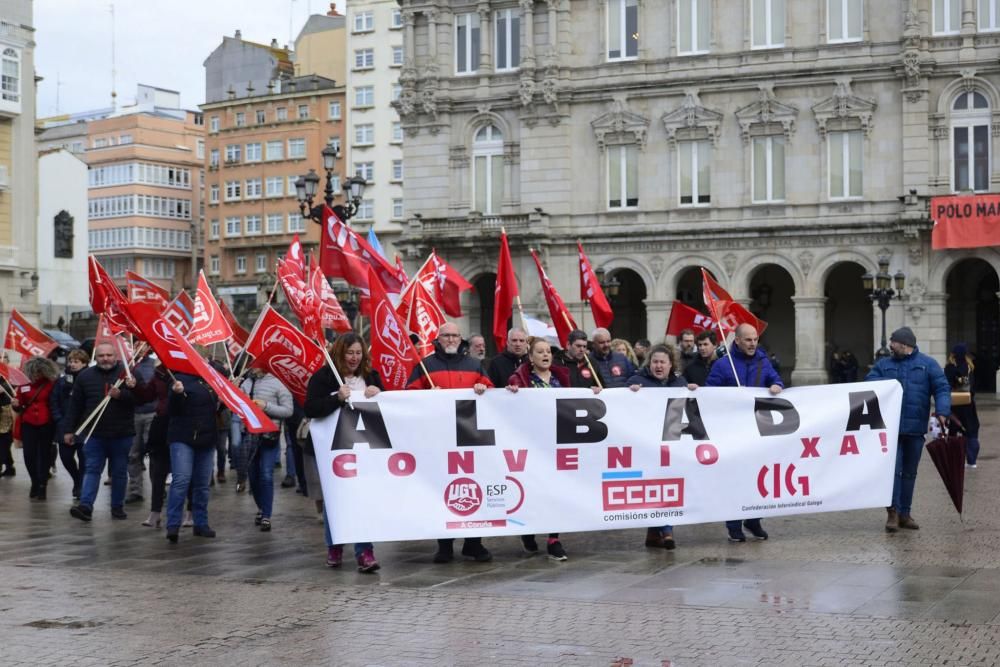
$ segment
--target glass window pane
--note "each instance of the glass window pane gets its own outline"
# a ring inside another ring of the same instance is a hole
[[[832,133],[828,136],[829,147],[830,179],[830,197],[840,197],[844,196],[844,174],[843,155],[844,137],[843,133]]]
[[[510,21],[510,42],[511,46],[509,56],[509,67],[519,67],[520,33],[520,21],[519,16],[513,16]]]
[[[680,200],[682,204],[688,204],[692,203],[692,142],[681,142],[678,144],[679,158],[680,190]]]
[[[636,146],[631,145],[624,148],[626,159],[626,205],[631,206],[638,206],[638,150]]]
[[[710,28],[710,4],[709,0],[696,0],[698,7],[697,24],[697,38],[698,42],[695,49],[701,51],[708,50],[709,46]]]
[[[978,92],[973,92],[973,108],[978,109],[983,109],[988,108],[988,103],[986,99],[983,95]]]
[[[477,156],[474,163],[475,171],[475,210],[482,212],[486,212],[487,192],[487,162],[488,158],[483,156]]]
[[[772,199],[777,200],[785,200],[785,143],[783,138],[772,138]]]
[[[456,68],[458,72],[463,72],[467,71],[467,29],[465,25],[467,17],[464,15],[457,18],[456,37]]]
[[[625,0],[609,0],[607,5],[608,15],[608,58],[621,58],[621,35],[622,27],[621,22],[622,4]]]
[[[828,39],[833,40],[840,40],[844,38],[843,31],[843,4],[844,0],[828,0]]]
[[[848,33],[847,37],[853,39],[860,39],[862,35],[862,0],[848,0]]]
[[[508,67],[507,62],[507,20],[504,12],[498,12],[496,16],[496,35],[495,39],[497,59],[496,65],[497,69],[505,69]]]
[[[949,0],[949,31],[957,31],[960,26],[960,22],[961,0]]]
[[[753,197],[754,201],[763,201],[767,199],[767,186],[766,188],[767,177],[766,139],[762,138],[756,138],[753,142]]]
[[[850,167],[850,196],[862,196],[863,146],[863,140],[861,132],[848,132],[850,144],[849,145]]]
[[[609,207],[622,207],[621,177],[621,147],[617,146],[608,149],[608,181],[609,203]]]
[[[696,0],[678,0],[678,43],[680,52],[690,52],[692,49],[692,10],[691,3]]]
[[[771,0],[771,39],[770,43],[774,45],[784,44],[785,22],[785,0]]]
[[[953,110],[966,110],[968,107],[968,95],[964,93],[957,97],[953,106]]]
[[[698,203],[706,203],[710,202],[711,185],[711,150],[709,142],[705,141],[697,142],[698,152]]]
[[[986,29],[990,27],[989,6],[992,0],[978,0],[978,17],[980,29]]]
[[[762,46],[767,44],[766,23],[766,0],[753,0],[752,5],[752,19],[753,31],[752,42],[754,46]]]
[[[471,71],[478,71],[480,64],[480,30],[477,24],[471,30],[471,40],[470,53],[472,65],[471,67]],[[470,15],[470,22],[473,22],[473,15]]]
[[[501,156],[495,155],[490,158],[491,171],[490,204],[489,212],[496,213],[500,212],[503,192],[503,160]]]
[[[989,185],[988,162],[989,164],[989,126],[985,125],[978,125],[973,128],[974,148],[974,158],[975,190],[980,191],[984,191],[988,189]]]
[[[638,51],[638,18],[637,13],[638,9],[634,0],[627,0],[625,12],[625,33],[624,37],[626,46],[626,57],[637,57]]]

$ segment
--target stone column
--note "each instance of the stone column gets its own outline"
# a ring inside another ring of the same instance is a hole
[[[437,59],[438,54],[437,49],[437,29],[438,13],[436,9],[430,8],[424,11],[428,24],[428,51],[430,64],[436,69],[438,64]]]
[[[791,377],[793,385],[814,385],[828,382],[825,354],[825,309],[826,297],[791,296],[795,309],[795,331],[796,345],[795,366]]]
[[[520,0],[519,4],[521,12],[520,20],[521,28],[521,67],[534,67],[534,22],[533,11],[535,0]]]
[[[415,15],[412,10],[404,10],[402,13],[405,33],[404,38],[406,64],[412,67],[414,64],[415,55],[414,36],[414,27]]]
[[[479,74],[488,74],[492,68],[490,52],[490,45],[492,41],[492,35],[490,31],[490,15],[491,11],[488,3],[480,3],[477,9],[480,20],[480,57]]]
[[[670,313],[670,307],[673,301],[663,300],[656,300],[646,298],[644,302],[646,308],[647,328],[646,338],[655,344],[664,340],[666,327]],[[630,341],[631,344],[636,341]]]
[[[548,12],[548,31],[549,55],[555,57],[558,52],[558,36],[559,28],[557,11],[558,9],[559,0],[547,0]]]

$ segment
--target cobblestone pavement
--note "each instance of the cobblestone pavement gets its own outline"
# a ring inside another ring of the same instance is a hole
[[[253,529],[253,500],[230,484],[214,487],[209,510],[219,538],[205,541],[182,531],[180,545],[168,546],[161,531],[139,526],[149,505],[129,505],[129,520],[111,522],[107,508],[108,487],[102,489],[91,525],[69,518],[69,482],[62,470],[50,484],[48,502],[29,502],[26,474],[0,480],[0,665],[218,665],[635,665],[1000,665],[1000,518],[992,511],[1000,492],[1000,420],[997,400],[981,401],[983,451],[978,468],[967,475],[964,522],[958,518],[928,457],[922,461],[913,512],[923,529],[889,535],[883,532],[884,510],[833,513],[769,520],[770,541],[729,545],[721,524],[677,528],[678,550],[656,552],[642,548],[643,530],[569,534],[562,539],[571,557],[565,564],[522,555],[516,538],[490,539],[494,562],[432,565],[433,541],[381,544],[375,549],[384,569],[374,575],[325,568],[321,528],[309,502],[287,489],[277,489],[274,529],[269,535]]]

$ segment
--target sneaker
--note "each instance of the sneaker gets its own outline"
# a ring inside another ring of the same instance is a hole
[[[284,479],[282,480],[281,485],[282,488],[290,488],[295,486],[296,482],[294,478],[290,475],[286,475]]]
[[[261,521],[260,528],[261,532],[271,532],[271,520],[268,518],[263,518]]]
[[[202,526],[194,526],[192,531],[194,536],[209,538],[216,538],[216,531],[212,529],[207,525]]]
[[[110,478],[106,478],[103,483],[103,485],[108,486],[112,485],[111,484],[111,480]]]
[[[663,548],[667,550],[673,550],[676,548],[676,544],[672,534],[665,534],[662,536],[663,542]]]
[[[897,531],[899,527],[899,519],[896,510],[890,507],[891,508],[887,508],[887,519],[885,525],[885,531],[888,532],[893,533]]]
[[[539,548],[535,538],[533,535],[526,535],[521,537],[522,544],[526,552],[530,554],[535,554],[539,552]]]
[[[328,554],[326,560],[327,567],[336,568],[341,566],[343,559],[343,548],[340,546],[330,546],[328,549]]]
[[[258,512],[255,516],[254,523],[255,526],[260,526],[263,518],[262,512]]]
[[[86,506],[78,505],[71,508],[69,511],[72,516],[83,521],[88,522],[92,520],[92,508]]]
[[[193,527],[193,515],[189,510],[185,515],[184,519],[182,523],[182,527]]]
[[[564,548],[558,539],[551,539],[548,541],[547,548],[548,558],[557,561],[566,561],[568,557]]]
[[[965,465],[966,469],[975,469],[977,468],[977,464],[973,463],[968,463]]]
[[[464,544],[461,552],[463,556],[476,562],[484,563],[492,560],[492,554],[480,543],[469,544]]]
[[[72,490],[72,496],[75,500],[79,500],[80,495],[80,491],[81,491],[79,486],[74,486]]]
[[[133,493],[128,495],[125,500],[125,504],[131,504],[143,501],[143,495]]]
[[[907,514],[908,515],[900,515],[898,519],[898,523],[899,527],[903,529],[914,530],[919,530],[919,525],[915,522],[911,516]]]
[[[645,546],[649,548],[664,548],[664,536],[660,528],[653,528],[648,528],[645,540]]]
[[[453,544],[449,541],[447,542],[439,542],[438,549],[433,558],[433,562],[437,564],[447,563],[453,560],[454,556],[453,549]]]
[[[113,519],[119,520],[123,520],[127,519],[127,514],[122,507],[111,507],[111,515]]]
[[[245,490],[245,483],[243,482],[237,482],[237,484],[235,488],[236,489],[236,493],[243,493]]]
[[[729,531],[728,536],[728,541],[732,543],[745,543],[746,539],[745,534],[739,529]]]
[[[751,520],[744,521],[744,526],[753,536],[755,538],[762,541],[768,539],[768,533],[763,528],[759,519]]]
[[[380,565],[373,555],[372,549],[365,549],[357,559],[358,571],[364,573],[372,573],[376,571],[380,568]]]

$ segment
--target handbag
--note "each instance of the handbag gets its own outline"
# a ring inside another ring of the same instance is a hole
[[[951,391],[951,403],[952,407],[970,405],[972,401],[971,392],[967,391]]]

